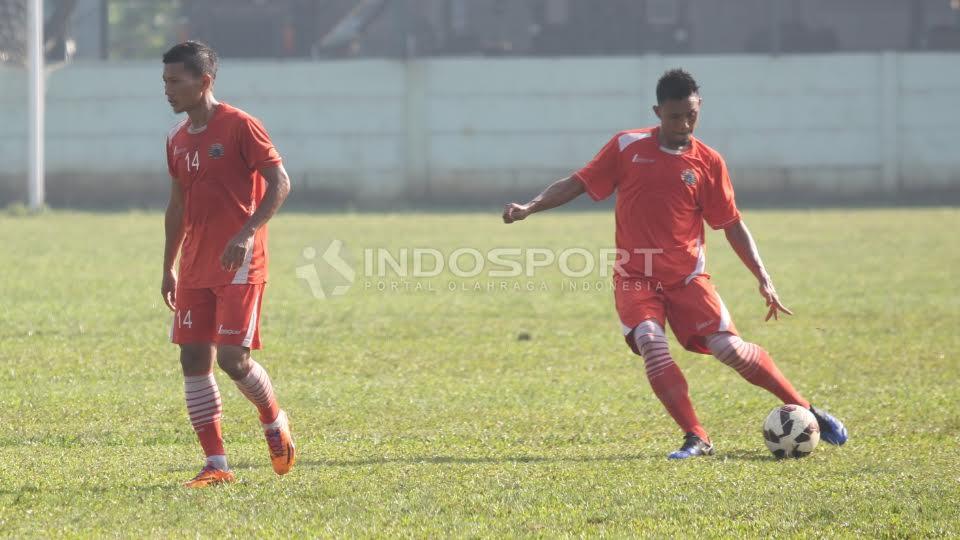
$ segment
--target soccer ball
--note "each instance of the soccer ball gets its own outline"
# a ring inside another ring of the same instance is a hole
[[[788,457],[799,458],[809,455],[816,447],[820,439],[820,432],[817,420],[809,410],[797,405],[788,404],[774,409],[767,417],[763,425],[763,433],[765,444],[777,459]]]

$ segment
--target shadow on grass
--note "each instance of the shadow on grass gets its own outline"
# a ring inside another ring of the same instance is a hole
[[[364,459],[341,460],[337,459],[298,459],[295,467],[353,467],[394,464],[427,465],[461,464],[465,465],[509,463],[519,464],[528,463],[580,463],[603,462],[644,461],[666,461],[664,452],[642,453],[601,456],[588,456],[554,457],[531,455],[476,457],[437,455],[433,456],[389,457],[372,457]],[[769,453],[760,451],[740,450],[726,451],[705,459],[711,461],[750,461],[765,462],[776,461]],[[269,463],[231,462],[231,468],[235,470],[249,470],[269,467]],[[166,472],[189,472],[197,467],[191,466],[169,468]]]
[[[183,489],[179,483],[166,484],[132,485],[109,486],[67,487],[60,488],[52,487],[39,488],[35,486],[24,486],[20,488],[6,488],[0,489],[0,496],[14,496],[11,506],[19,503],[22,497],[31,494],[42,495],[55,493],[60,494],[72,493],[76,495],[124,492],[145,493],[171,491]]]
[[[250,470],[259,468],[270,467],[269,461],[265,459],[263,462],[258,462],[254,463],[243,461],[234,462],[230,460],[229,465],[231,470]],[[170,467],[164,470],[164,472],[171,473],[196,473],[203,465],[203,460],[186,465]]]
[[[435,465],[440,464],[468,464],[525,463],[576,463],[638,461],[667,461],[665,453],[658,452],[654,453],[642,453],[597,456],[550,457],[533,455],[481,457],[437,456],[421,456],[390,458],[385,457],[350,460],[299,460],[296,465],[308,467],[344,467],[391,464]],[[775,460],[769,452],[746,450],[734,450],[727,452],[721,452],[714,456],[706,458],[707,462],[720,460],[770,462]],[[694,462],[703,461],[697,458]]]
[[[772,462],[776,460],[770,452],[759,450],[733,450],[729,451],[719,452],[715,455],[715,459],[725,460],[742,461]]]
[[[422,456],[390,458],[382,457],[373,457],[365,459],[347,460],[308,460],[298,459],[295,467],[352,467],[374,465],[399,464],[427,465],[450,464],[468,464],[523,463],[582,462],[622,461],[647,459],[651,456],[637,455],[583,457],[508,456],[494,457]],[[269,463],[257,463],[239,462],[230,464],[232,470],[249,470],[269,467]],[[168,468],[166,472],[185,472],[195,469],[195,467],[185,466]]]
[[[304,460],[296,462],[298,466],[313,467],[348,467],[374,465],[397,464],[427,465],[460,464],[533,463],[554,463],[569,462],[574,463],[597,462],[634,461],[651,459],[651,455],[635,454],[622,455],[581,457],[550,457],[529,455],[513,456],[481,457],[435,456],[420,456],[393,458],[384,457],[352,460]]]

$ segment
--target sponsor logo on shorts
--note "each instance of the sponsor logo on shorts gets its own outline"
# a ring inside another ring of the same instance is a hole
[[[240,335],[242,331],[238,330],[225,329],[222,324],[221,324],[218,330],[218,334],[221,335]]]
[[[699,323],[696,326],[696,331],[700,331],[712,324],[716,322],[715,320],[710,320],[710,321]]]

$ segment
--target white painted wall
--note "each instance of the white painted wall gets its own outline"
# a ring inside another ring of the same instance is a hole
[[[960,55],[947,53],[845,55],[719,56],[535,59],[442,59],[408,63],[372,60],[321,63],[225,62],[218,77],[217,96],[260,117],[270,131],[296,184],[340,190],[360,198],[390,199],[413,193],[447,197],[509,190],[534,191],[551,180],[580,166],[617,130],[653,124],[654,82],[665,69],[681,65],[697,76],[705,100],[699,137],[726,155],[739,191],[811,188],[826,193],[895,192],[901,186],[914,189],[960,186],[960,154],[952,137],[952,127],[960,123]],[[47,172],[117,182],[165,181],[163,139],[175,119],[163,98],[160,63],[146,63],[74,64],[51,74],[48,81]],[[21,71],[0,67],[0,162],[7,182],[26,174],[25,80]]]

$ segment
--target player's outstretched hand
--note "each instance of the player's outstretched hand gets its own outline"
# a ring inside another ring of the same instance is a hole
[[[793,315],[792,311],[782,304],[770,279],[763,279],[760,284],[760,293],[764,298],[769,309],[765,321],[772,319],[779,320],[779,313],[782,312],[788,315]]]
[[[529,214],[529,210],[527,205],[522,205],[515,203],[509,203],[505,205],[503,213],[503,219],[504,223],[509,224],[526,218]]]
[[[224,270],[230,272],[234,272],[241,267],[247,254],[253,247],[254,239],[254,235],[246,231],[242,231],[229,240],[221,256],[221,265]]]
[[[172,270],[165,271],[162,280],[161,291],[164,301],[168,308],[172,311],[176,311],[176,298],[177,278],[176,273]]]

